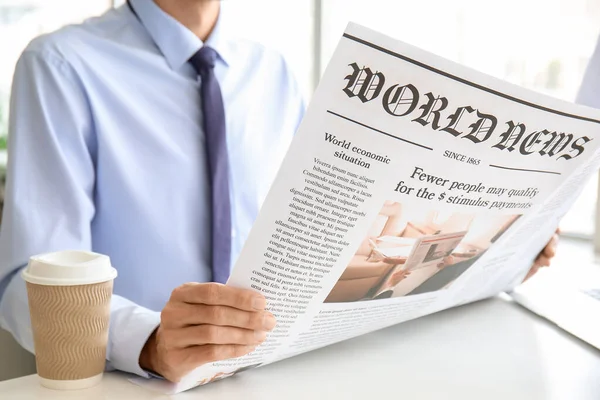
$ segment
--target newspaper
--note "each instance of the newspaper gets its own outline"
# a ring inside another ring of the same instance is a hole
[[[264,343],[247,356],[201,366],[175,385],[164,381],[139,381],[167,393],[174,393],[424,315],[498,294],[519,284],[592,173],[598,169],[600,111],[553,99],[476,72],[358,25],[349,24],[329,64],[227,284],[260,291],[268,298],[268,307],[279,323]]]

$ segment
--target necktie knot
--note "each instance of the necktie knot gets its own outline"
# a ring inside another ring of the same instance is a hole
[[[217,52],[212,48],[207,46],[203,46],[190,58],[190,62],[195,69],[198,74],[202,74],[214,68],[217,56]]]

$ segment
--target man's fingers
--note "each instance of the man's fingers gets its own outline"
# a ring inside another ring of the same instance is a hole
[[[221,345],[233,345],[256,346],[263,342],[266,338],[267,332],[263,331],[257,331],[245,329],[212,325],[197,325],[179,329],[168,330],[163,333],[163,338],[170,348],[184,348],[192,346],[216,344]]]
[[[188,360],[195,366],[199,366],[207,363],[240,357],[252,352],[257,346],[229,345],[204,345],[202,346],[197,346],[186,349],[184,351],[188,352]]]
[[[227,306],[247,311],[261,311],[265,309],[266,305],[266,300],[263,295],[251,290],[236,288],[216,283],[188,283],[177,288],[172,292],[171,300],[193,304],[218,305]]]
[[[270,331],[275,327],[276,321],[273,315],[267,311],[243,311],[235,308],[224,306],[211,306],[200,304],[174,303],[164,309],[161,322],[163,326],[170,328],[182,327],[205,324],[212,325],[238,327],[253,330],[259,330]]]
[[[538,256],[533,265],[524,279],[524,283],[526,281],[538,272],[538,270],[542,267],[546,267],[550,266],[552,257],[547,257],[544,252]]]
[[[551,258],[547,257],[544,255],[540,255],[536,260],[534,264],[534,266],[541,267],[545,267],[550,266],[551,260]]]
[[[526,276],[523,281],[524,282],[531,278],[532,276],[536,274],[540,267],[536,261]]]
[[[554,235],[546,247],[544,248],[543,255],[549,258],[553,258],[556,254],[556,250],[558,243],[558,239],[559,241],[558,235]]]
[[[544,250],[542,255],[546,258],[551,258],[555,256],[556,254],[556,248],[552,246],[547,246]]]
[[[210,362],[239,357],[251,352],[266,339],[267,331],[272,330],[275,324],[274,316],[266,311],[266,299],[262,294],[249,290],[236,288],[214,283],[189,283],[176,288],[172,293],[170,300],[161,313],[161,323],[156,333],[156,354],[153,368],[167,379],[176,382],[186,373],[199,366]]]

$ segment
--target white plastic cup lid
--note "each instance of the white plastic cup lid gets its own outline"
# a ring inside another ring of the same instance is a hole
[[[84,251],[61,251],[59,252],[49,253],[33,256],[30,259],[27,267],[23,270],[22,275],[24,280],[33,284],[59,286],[68,286],[90,284],[105,282],[116,278],[118,272],[111,265],[109,256],[96,253]]]

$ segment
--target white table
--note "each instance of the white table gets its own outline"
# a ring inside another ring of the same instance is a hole
[[[36,375],[0,383],[0,398],[9,400],[65,400],[74,399],[97,400],[119,400],[198,399],[207,400],[240,399],[246,400],[263,399],[404,399],[419,400],[433,399],[488,400],[593,400],[600,400],[600,352],[507,300],[496,298],[450,310],[396,326],[261,368],[171,397],[158,394],[138,387],[128,382],[125,374],[108,374],[101,385],[84,391],[72,392],[56,392],[40,388]]]

